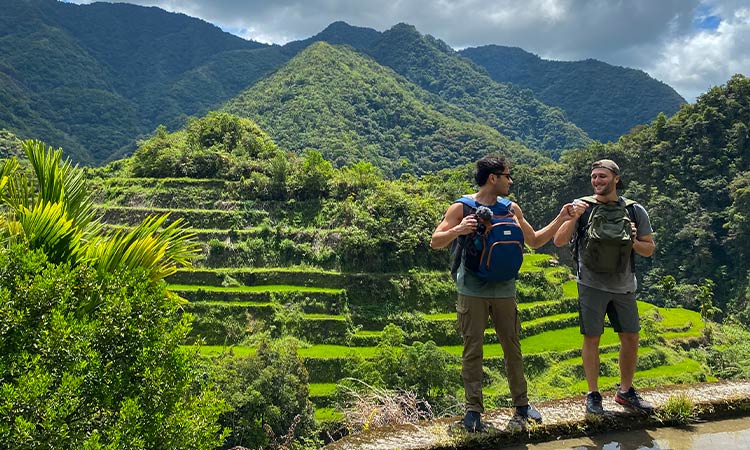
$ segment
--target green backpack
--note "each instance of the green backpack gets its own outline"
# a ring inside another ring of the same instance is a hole
[[[598,202],[593,196],[580,198],[591,205],[580,219],[575,242],[573,244],[574,259],[578,261],[579,257],[585,266],[593,272],[602,273],[623,273],[630,264],[632,270],[634,263],[632,256],[632,249],[633,245],[631,224],[634,220],[633,206],[636,202],[632,200],[622,198],[617,202],[603,204]],[[579,249],[578,241],[581,241]]]

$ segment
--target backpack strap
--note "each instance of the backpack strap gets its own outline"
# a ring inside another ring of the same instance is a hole
[[[507,217],[514,216],[515,214],[512,207],[512,201],[506,198],[498,196],[496,204],[492,206],[493,213],[499,216],[503,216]],[[499,205],[499,210],[497,209]]]
[[[637,217],[635,211],[635,206],[634,206],[637,202],[633,200],[620,196],[620,200],[624,201],[626,210],[632,222],[636,223],[636,227],[638,227]],[[631,249],[631,255],[630,260],[631,270],[635,275],[635,251]]]
[[[466,237],[464,234],[456,238],[451,245],[450,249],[451,257],[451,263],[450,272],[455,282],[458,269],[461,263],[463,248]],[[464,195],[452,203],[461,203],[463,207],[463,212],[462,216],[465,217],[477,209],[479,205],[474,199],[467,195]]]
[[[464,206],[464,217],[481,206],[486,206],[493,210],[493,213],[497,215],[514,215],[512,207],[512,201],[506,198],[498,196],[495,205],[482,205],[474,199],[467,195],[465,195],[453,202],[456,203],[462,203]],[[467,213],[467,207],[471,209]]]
[[[573,259],[578,267],[578,250],[579,242],[582,238],[589,221],[592,215],[592,207],[601,203],[593,196],[585,196],[577,199],[588,204],[587,208],[583,214],[578,218],[576,229],[571,239],[571,243],[570,243]]]
[[[600,203],[596,198],[595,196],[585,196],[578,199],[586,202],[590,204],[600,204]]]
[[[453,202],[456,203],[462,203],[464,206],[464,218],[467,214],[467,207],[471,208],[472,209],[477,209],[480,205],[478,202],[469,196],[465,195]]]

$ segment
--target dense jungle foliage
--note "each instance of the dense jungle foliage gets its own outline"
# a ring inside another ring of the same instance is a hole
[[[559,106],[566,114],[545,104],[540,94],[492,80],[480,67],[463,59],[436,38],[420,36],[412,27],[402,24],[385,33],[337,22],[311,38],[277,47],[240,39],[198,19],[134,5],[101,3],[80,5],[54,0],[0,0],[0,102],[0,125],[22,138],[43,138],[50,144],[63,147],[74,161],[96,166],[132,153],[139,138],[149,135],[160,123],[172,130],[184,127],[186,117],[206,114],[278,69],[314,42],[321,41],[348,46],[369,55],[436,96],[420,95],[415,108],[421,111],[435,109],[456,120],[483,123],[527,147],[556,156],[561,149],[583,146],[588,140],[580,124],[571,122],[571,118],[590,117],[589,84],[564,85],[556,96],[582,90],[583,100]],[[639,95],[632,97],[624,85],[599,98],[602,111],[615,111],[624,122],[615,129],[601,125],[610,136],[652,119],[658,111],[673,112],[673,105],[657,94],[665,87],[650,78],[638,84]],[[262,124],[275,140],[287,148],[301,150],[323,141],[337,148],[346,148],[358,138],[335,133],[335,125],[347,119],[334,117],[332,129],[307,130],[305,140],[298,136],[295,146],[287,145],[288,137],[275,135],[271,128]],[[379,146],[394,146],[393,138],[383,134],[359,149],[372,161],[378,158]],[[392,116],[404,113],[396,104],[361,104],[368,122],[379,107]],[[592,77],[612,87],[608,80],[621,78],[627,69],[604,66]],[[432,142],[435,138],[433,128],[411,128],[412,138]],[[649,115],[639,115],[631,111],[638,99],[647,99]],[[308,110],[289,110],[283,121],[294,122]],[[477,130],[462,138],[476,140]],[[360,123],[357,128],[366,130],[372,123]],[[324,99],[310,99],[319,106]],[[319,92],[326,92],[327,86],[318,86]],[[563,71],[561,79],[571,75]]]

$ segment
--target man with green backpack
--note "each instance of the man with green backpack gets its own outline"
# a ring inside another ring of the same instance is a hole
[[[619,366],[620,370],[620,382],[614,399],[618,404],[649,414],[653,409],[652,405],[641,397],[632,385],[637,359],[640,326],[635,294],[637,286],[634,261],[635,254],[646,257],[653,255],[655,247],[650,220],[647,212],[640,204],[618,195],[617,189],[623,189],[619,167],[613,160],[603,159],[593,163],[591,171],[591,183],[595,195],[574,200],[575,215],[577,219],[566,222],[554,235],[554,244],[559,247],[570,243],[578,271],[579,315],[581,332],[584,336],[582,351],[583,365],[589,391],[586,398],[586,413],[598,415],[603,414],[602,397],[598,390],[599,360],[599,342],[604,330],[605,314],[620,338]]]

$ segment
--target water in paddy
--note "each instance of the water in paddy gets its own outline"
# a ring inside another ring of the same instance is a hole
[[[537,444],[532,444],[510,447],[509,450],[594,450],[688,450],[750,450],[750,417],[747,418],[732,419],[703,423],[680,428],[662,428],[609,433],[585,438],[565,439]]]

